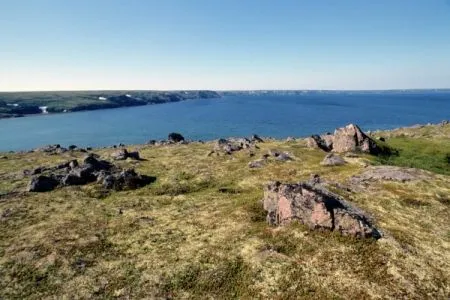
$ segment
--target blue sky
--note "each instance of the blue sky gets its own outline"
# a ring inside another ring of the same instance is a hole
[[[450,0],[334,0],[294,0],[158,0],[0,0],[0,90],[156,89],[357,89],[450,88]]]

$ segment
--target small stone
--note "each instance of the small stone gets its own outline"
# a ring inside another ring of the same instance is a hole
[[[265,164],[265,160],[263,159],[258,159],[260,160],[256,160],[249,163],[248,166],[250,168],[262,168]]]
[[[338,166],[346,164],[346,161],[341,157],[333,153],[330,153],[326,155],[324,159],[321,163],[321,165],[326,166]]]

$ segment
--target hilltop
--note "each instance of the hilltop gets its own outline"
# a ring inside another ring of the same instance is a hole
[[[139,145],[124,146],[95,149],[49,147],[30,152],[0,153],[0,298],[40,299],[45,298],[187,298],[354,299],[398,298],[419,299],[447,299],[450,294],[450,234],[448,223],[450,216],[450,124],[441,124],[367,133],[380,149],[390,149],[375,156],[365,153],[331,154],[319,149],[309,148],[305,139],[278,140],[267,138],[237,139],[238,147],[226,140],[214,142],[185,142],[177,135],[172,135],[173,143],[165,141]],[[280,226],[268,224],[262,201],[266,184],[274,180],[285,183],[313,181],[343,198],[368,214],[383,236],[378,239],[344,236],[334,231],[317,231],[295,222]],[[49,192],[31,193],[26,191],[33,172],[45,174],[45,169],[56,169],[75,159],[81,162],[88,153],[124,169],[134,168],[138,174],[154,177],[155,181],[137,189],[125,190],[105,190],[95,182],[81,185],[58,187]],[[344,161],[331,166],[324,163],[324,157],[338,156]],[[401,175],[397,177],[379,173],[387,169]]]

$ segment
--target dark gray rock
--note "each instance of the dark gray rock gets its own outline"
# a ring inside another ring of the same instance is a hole
[[[136,160],[140,160],[140,158],[141,160],[140,155],[138,151],[134,151],[132,152],[128,152],[128,158],[129,158]]]
[[[96,172],[95,168],[91,165],[87,164],[82,166],[77,167],[70,171],[69,175],[71,175],[71,178],[75,181],[77,180],[84,183],[81,184],[85,184],[87,183],[96,181],[97,176],[96,176],[95,172]],[[78,177],[80,179],[74,179],[74,177]]]
[[[253,134],[251,138],[251,141],[254,142],[258,142],[263,143],[264,141],[263,139],[256,134]]]
[[[86,177],[81,177],[77,175],[74,173],[69,173],[62,178],[61,183],[62,185],[66,186],[79,185],[83,185],[89,182]]]
[[[185,140],[185,138],[179,133],[173,132],[168,135],[168,141],[173,143],[177,143]]]
[[[56,188],[59,184],[58,180],[55,179],[55,178],[42,175],[38,175],[40,176],[33,177],[28,185],[27,190],[27,191],[32,192],[45,192],[50,191]]]
[[[103,181],[103,187],[109,189],[113,189],[117,191],[126,190],[130,190],[139,188],[151,183],[156,179],[149,176],[137,174],[134,169],[128,169],[124,170],[117,174],[111,175],[106,176]]]
[[[45,169],[44,167],[38,167],[34,169],[30,172],[30,175],[37,175],[42,173]]]
[[[96,171],[106,170],[110,170],[113,166],[110,162],[102,160],[99,160],[97,155],[92,154],[90,154],[83,159],[83,164],[85,165],[89,165]]]

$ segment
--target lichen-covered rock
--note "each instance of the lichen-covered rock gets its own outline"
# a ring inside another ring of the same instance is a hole
[[[350,124],[346,126],[335,130],[332,151],[337,153],[348,152],[363,152],[373,154],[379,154],[380,150],[375,141],[365,134],[358,126],[353,124]]]
[[[330,192],[323,188],[308,183],[288,184],[283,184],[279,182],[272,182],[265,187],[264,194],[264,209],[268,212],[267,217],[268,223],[272,225],[284,225],[294,221],[299,221],[314,230],[323,230],[336,231],[344,235],[366,238],[380,238],[381,234],[374,226],[371,220],[364,212],[350,204],[339,196]]]
[[[427,172],[419,169],[399,167],[393,166],[374,166],[370,167],[360,174],[352,177],[349,182],[355,183],[359,183],[369,181],[383,180],[388,181],[392,181],[405,182],[414,180],[427,179],[430,177]]]
[[[338,166],[346,164],[346,161],[341,157],[340,156],[333,153],[330,153],[326,155],[324,159],[320,164],[326,166]]]
[[[373,154],[378,154],[382,152],[382,150],[376,143],[376,142],[363,132],[357,125],[350,124],[344,127],[336,129],[334,135],[328,133],[324,135],[314,135],[306,139],[307,146],[311,148],[318,148],[328,152],[332,151],[337,153],[352,152],[361,152]]]

